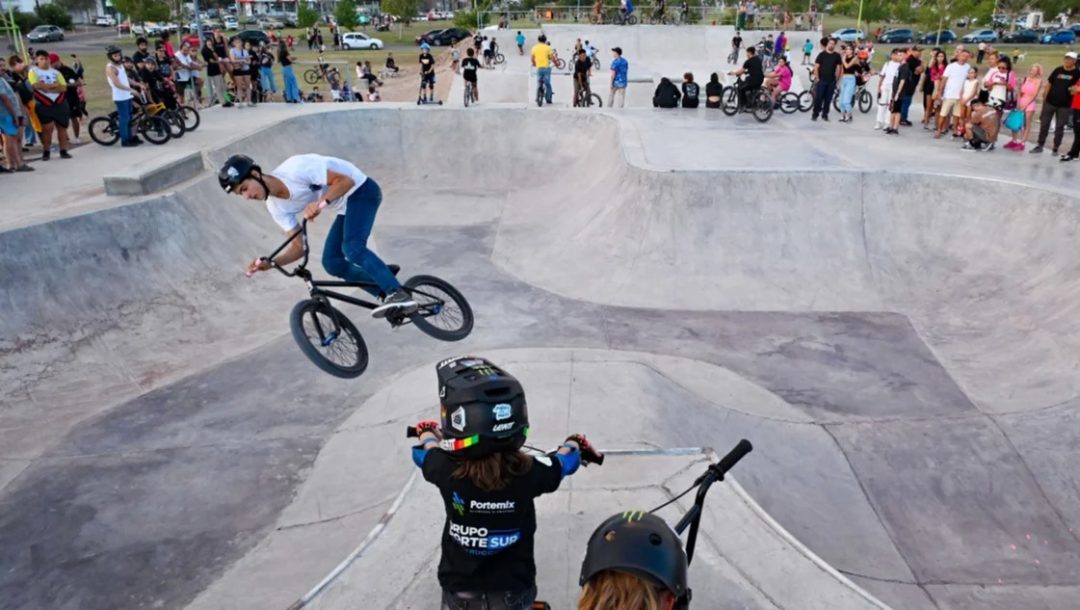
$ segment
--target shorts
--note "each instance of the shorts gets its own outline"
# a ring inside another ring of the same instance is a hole
[[[15,118],[9,114],[0,115],[0,134],[6,136],[13,137],[18,134],[18,127]]]
[[[477,83],[477,77],[476,72],[477,71],[473,70],[469,72],[463,72],[462,76],[465,81],[475,84]]]
[[[486,50],[483,50],[483,57],[485,58],[489,58],[493,55],[492,54],[491,50],[488,49],[484,49]]]
[[[947,117],[951,115],[959,117],[961,114],[963,106],[959,104],[959,100],[955,99],[941,99],[940,116],[943,117]]]
[[[902,101],[899,99],[895,99],[890,101],[889,108],[890,113],[902,113]]]
[[[68,128],[70,118],[69,107],[66,101],[56,104],[45,104],[39,101],[36,105],[36,112],[39,120],[43,126],[48,124],[53,123],[62,128]]]
[[[434,70],[430,72],[421,74],[421,86],[427,85],[434,86],[435,82],[435,75]]]

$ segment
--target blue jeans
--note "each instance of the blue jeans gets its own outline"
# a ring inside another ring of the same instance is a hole
[[[132,107],[132,102],[130,98],[127,100],[117,100],[114,102],[117,108],[118,118],[118,127],[120,135],[120,139],[121,143],[126,143],[132,141],[131,127]]]
[[[282,69],[284,84],[284,96],[286,101],[299,102],[301,98],[300,90],[293,70],[293,66],[283,66]]]
[[[346,201],[345,214],[337,216],[329,232],[324,246],[322,263],[327,273],[351,282],[373,282],[378,288],[365,286],[364,290],[378,298],[401,288],[400,284],[384,262],[366,246],[382,197],[381,188],[369,177]]]
[[[551,82],[551,68],[537,68],[537,75],[539,82],[543,84],[544,88],[545,100],[548,104],[552,103],[552,98],[553,92]]]
[[[262,66],[260,69],[260,84],[264,92],[268,91],[272,93],[277,93],[276,85],[273,73],[272,68],[268,66]]]
[[[840,112],[845,113],[851,113],[853,110],[853,104],[856,87],[856,76],[849,74],[842,76],[840,83],[839,108]]]
[[[913,95],[901,95],[900,99],[901,103],[901,121],[908,121],[908,117],[909,111],[913,101]]]

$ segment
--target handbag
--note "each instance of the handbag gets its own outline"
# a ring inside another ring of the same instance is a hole
[[[1005,127],[1012,131],[1019,131],[1024,127],[1025,117],[1023,110],[1015,109],[1010,111],[1004,122]]]

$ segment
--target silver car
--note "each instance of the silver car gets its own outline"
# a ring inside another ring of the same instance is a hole
[[[27,35],[28,40],[32,42],[41,42],[64,41],[64,34],[62,29],[56,26],[50,25],[41,25],[36,27],[30,32]]]

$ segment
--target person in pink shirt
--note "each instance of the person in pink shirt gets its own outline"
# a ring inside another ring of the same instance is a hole
[[[1043,82],[1043,68],[1041,64],[1034,64],[1030,69],[1028,75],[1023,81],[1019,91],[1019,99],[1016,108],[1024,113],[1024,124],[1022,128],[1012,132],[1013,140],[1004,147],[1023,152],[1037,105],[1036,101]]]
[[[775,68],[766,74],[765,83],[767,87],[771,89],[771,96],[775,108],[779,96],[790,90],[793,77],[792,71],[785,57],[779,57]]]

